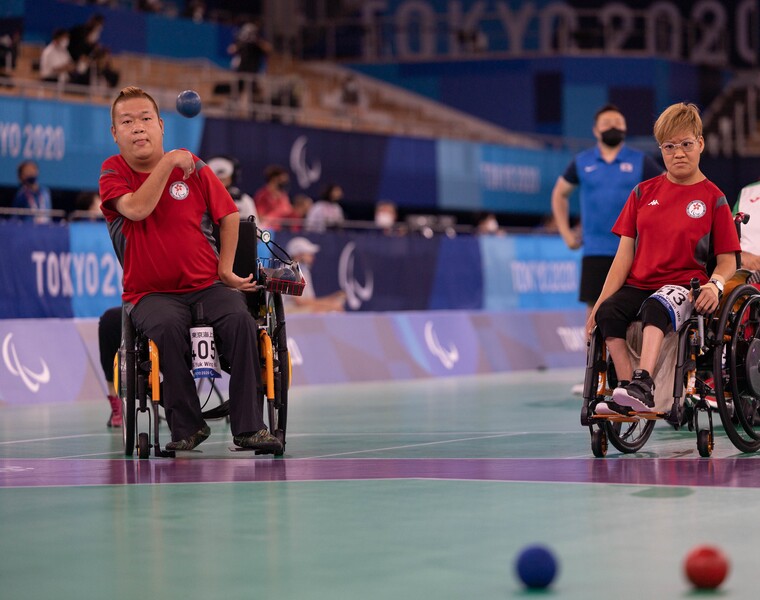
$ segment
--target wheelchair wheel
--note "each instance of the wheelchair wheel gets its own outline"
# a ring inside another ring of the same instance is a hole
[[[592,335],[587,356],[587,362],[584,386],[584,400],[581,415],[581,423],[585,425],[590,424],[596,403],[611,400],[611,391],[617,383],[617,379],[612,359],[606,355],[604,344],[596,328]],[[639,451],[649,438],[655,425],[655,421],[644,419],[637,419],[630,421],[598,421],[600,430],[592,429],[592,450],[595,456],[601,457],[605,455],[607,442],[611,443],[615,448],[624,453],[633,453]],[[602,433],[605,439],[604,446],[604,453],[596,453],[602,449],[601,441]],[[599,384],[602,374],[606,382],[603,387]],[[599,442],[593,435],[599,430]]]
[[[697,437],[697,445],[698,451],[701,457],[710,457],[714,446],[714,441],[712,432],[706,428],[698,432]]]
[[[122,405],[122,437],[125,456],[133,456],[135,444],[136,410],[134,377],[135,361],[134,353],[129,353],[122,347],[117,354],[116,359],[117,365],[114,383]]]
[[[273,351],[276,357],[275,368],[275,396],[273,416],[274,423],[270,423],[270,428],[274,436],[278,438],[285,449],[285,436],[287,421],[288,395],[291,365],[287,344],[287,336],[285,314],[282,297],[280,293],[271,293],[268,300],[270,305],[269,333],[273,346]]]
[[[139,434],[138,439],[138,455],[140,459],[146,459],[150,457],[150,444],[149,435],[144,432]]]
[[[608,447],[608,439],[604,428],[599,428],[597,429],[593,429],[591,433],[591,446],[593,455],[598,458],[604,458],[606,455]]]
[[[720,345],[716,350],[713,363],[716,397],[722,423],[728,437],[738,450],[748,453],[760,451],[760,293],[751,285],[742,285],[733,290],[724,304],[724,310],[719,319],[716,339],[724,341],[725,353],[725,363]]]
[[[635,421],[629,422],[617,422],[609,421],[605,422],[607,436],[611,444],[622,453],[631,453],[638,452],[645,444],[651,435],[655,425],[655,421],[646,419],[636,419]]]

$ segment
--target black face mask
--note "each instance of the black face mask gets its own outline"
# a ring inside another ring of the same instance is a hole
[[[277,186],[279,190],[283,192],[287,192],[289,188],[289,182],[280,182]]]
[[[611,129],[601,132],[601,139],[604,144],[610,147],[616,147],[624,141],[625,137],[625,131],[615,128],[611,128]]]
[[[28,186],[33,186],[37,181],[37,177],[31,176],[23,179],[23,183]]]

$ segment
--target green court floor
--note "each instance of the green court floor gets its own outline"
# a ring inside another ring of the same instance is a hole
[[[732,570],[717,598],[756,598],[759,586],[752,541],[760,532],[755,506],[760,496],[753,470],[757,458],[738,454],[719,429],[713,458],[698,458],[694,433],[676,432],[661,422],[641,454],[622,456],[612,449],[607,459],[592,459],[588,432],[579,425],[579,399],[568,392],[582,375],[578,370],[410,382],[292,389],[287,454],[282,460],[229,451],[231,438],[224,421],[212,422],[212,435],[198,450],[172,459],[124,459],[119,434],[105,430],[106,400],[67,406],[0,406],[0,596],[3,600],[109,598],[441,599],[506,598],[534,595],[523,590],[512,573],[515,556],[524,545],[539,542],[551,546],[560,560],[560,575],[546,595],[559,598],[679,598],[694,596],[682,574],[682,558],[697,543],[718,544],[730,557]]]

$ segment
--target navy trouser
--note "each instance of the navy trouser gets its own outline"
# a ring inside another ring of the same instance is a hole
[[[158,346],[161,371],[163,375],[163,403],[173,442],[185,439],[203,427],[204,423],[194,378],[191,372],[191,346],[189,330],[192,325],[193,306],[202,301],[205,322],[213,327],[216,348],[230,366],[230,422],[233,435],[258,431],[266,427],[263,420],[263,398],[258,350],[258,335],[256,323],[247,308],[244,294],[219,282],[208,288],[185,294],[171,294],[155,293],[144,297],[131,310],[130,315],[136,328],[151,339]]]

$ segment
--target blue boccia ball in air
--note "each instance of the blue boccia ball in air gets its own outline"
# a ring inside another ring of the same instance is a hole
[[[188,118],[191,118],[197,115],[201,110],[201,99],[198,93],[193,90],[185,90],[180,93],[177,98],[176,105],[177,111],[182,115]]]
[[[549,586],[552,582],[557,574],[558,566],[556,558],[548,548],[538,545],[525,547],[519,554],[516,563],[516,568],[517,574],[524,585],[530,589],[543,589]]]

